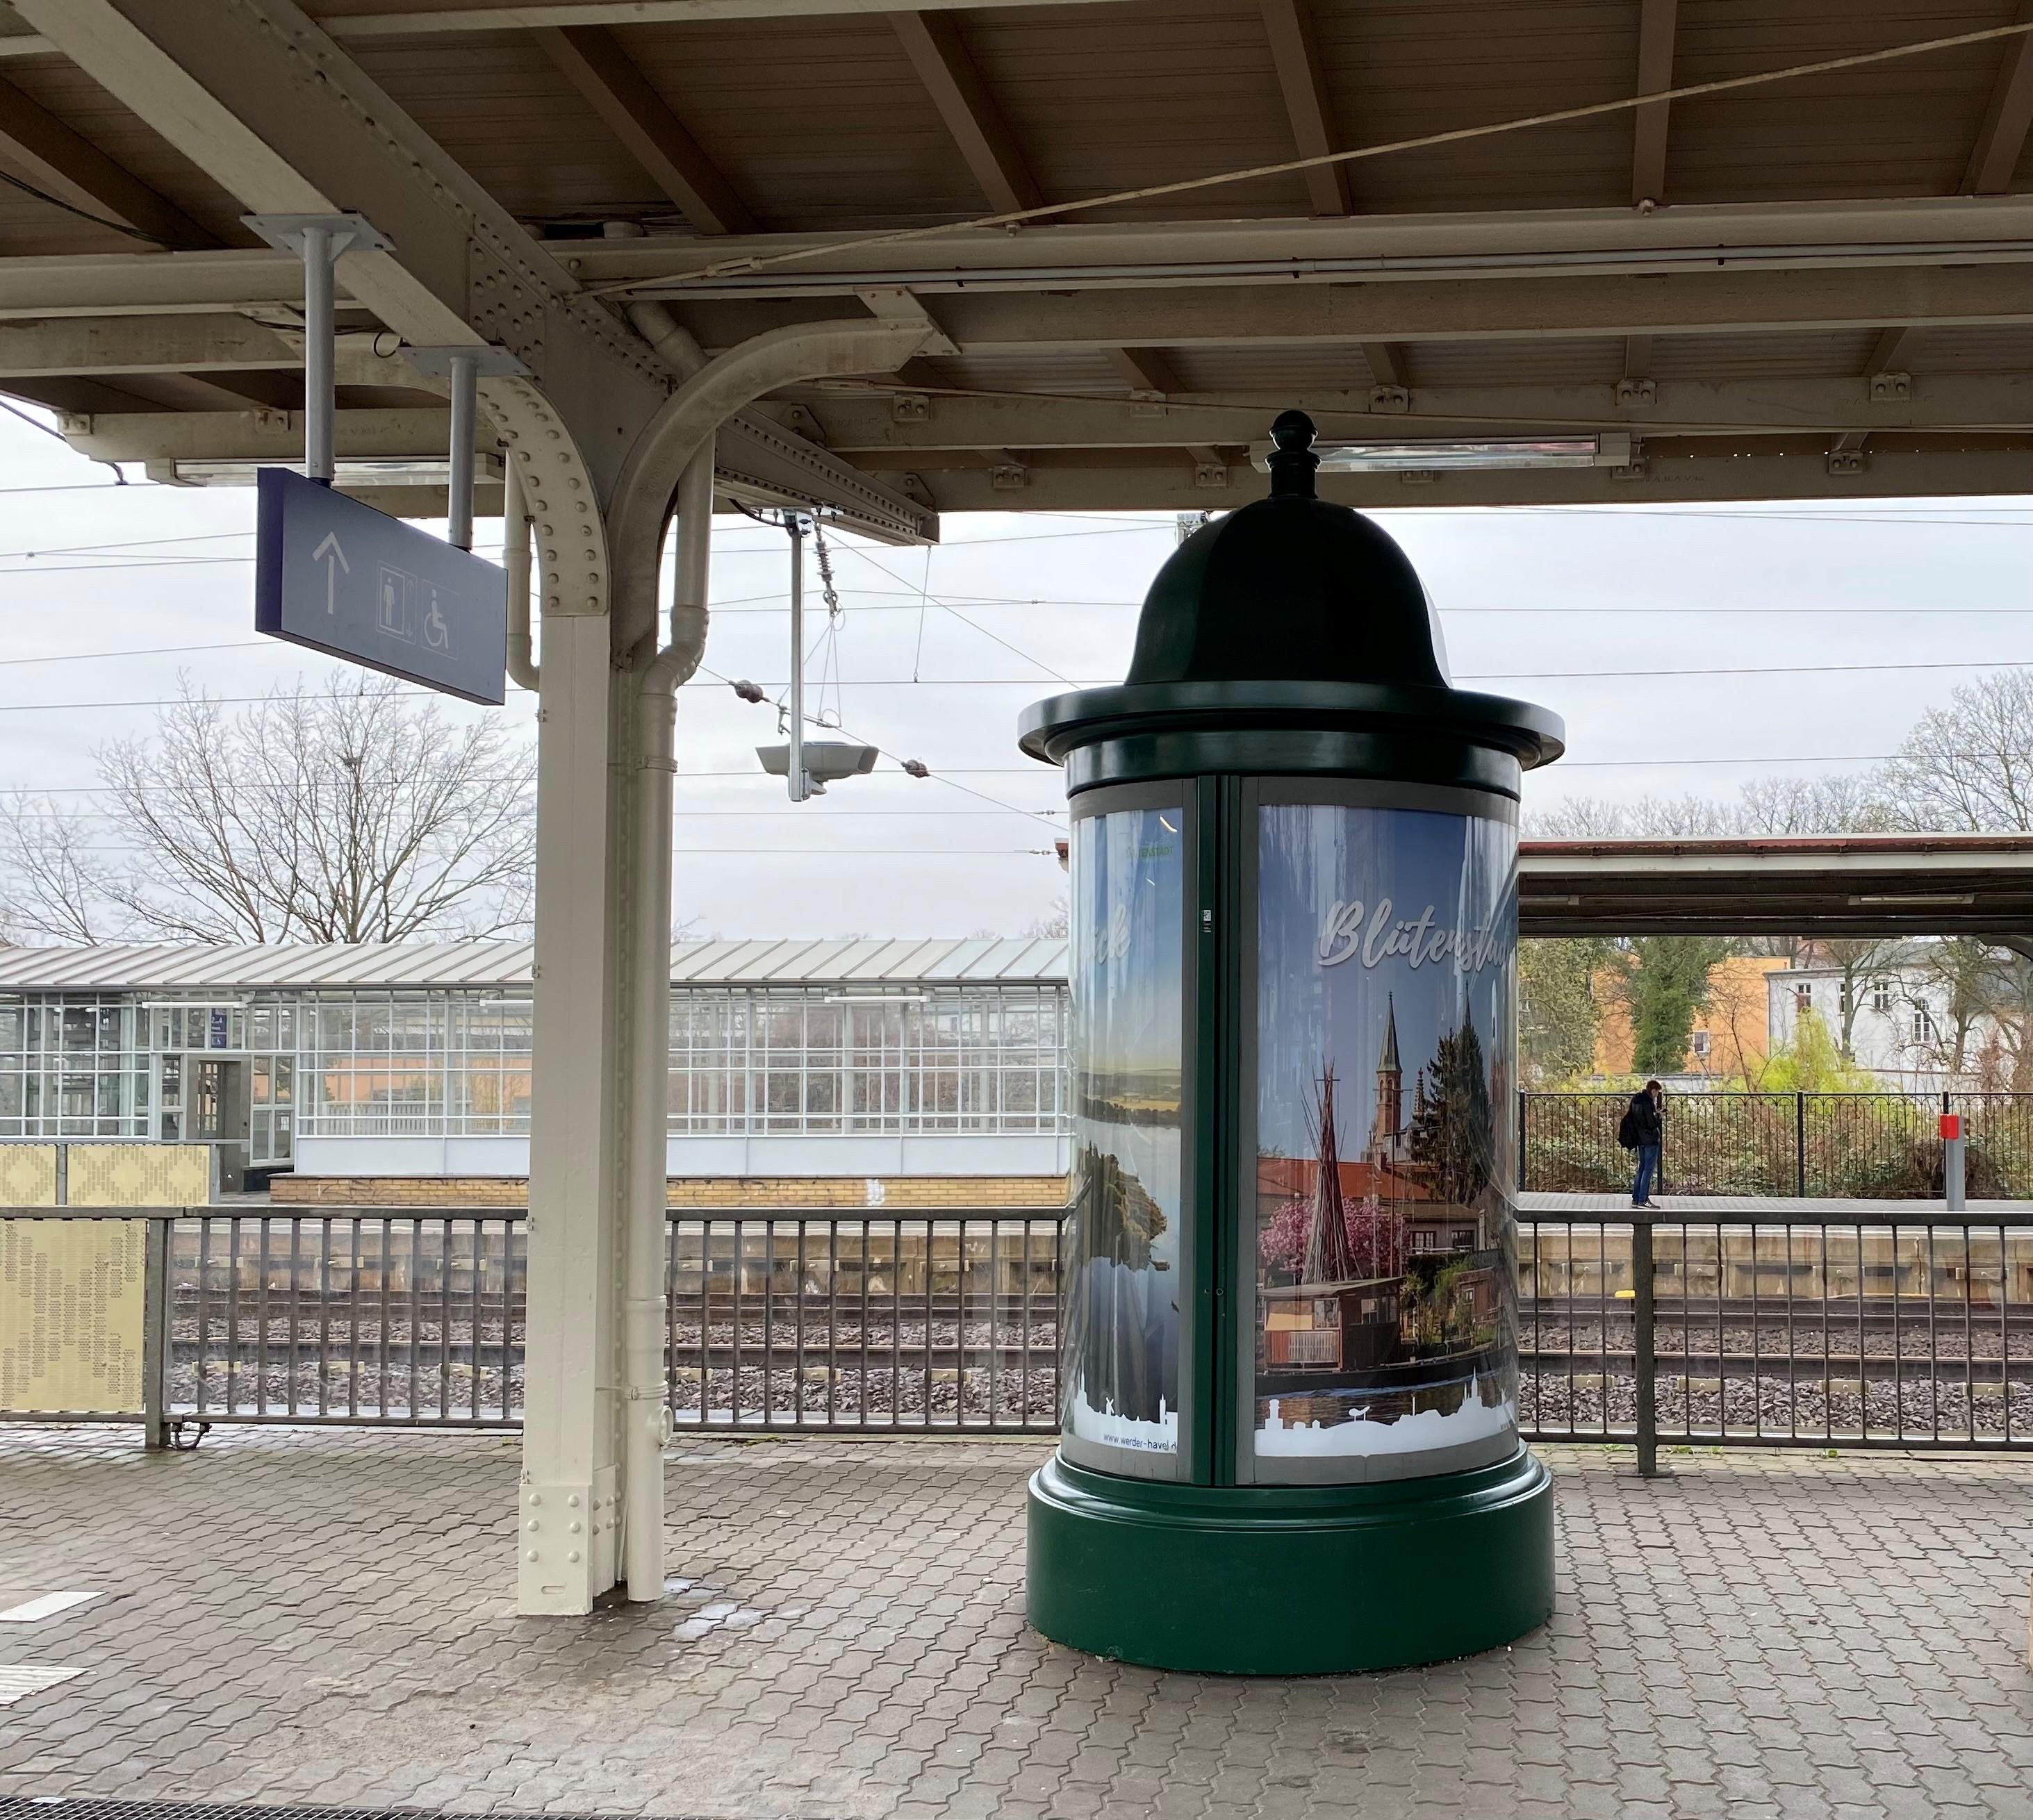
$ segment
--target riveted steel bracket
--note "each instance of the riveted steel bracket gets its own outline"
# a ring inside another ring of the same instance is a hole
[[[404,358],[423,376],[449,379],[452,373],[455,357],[470,361],[475,376],[483,378],[527,376],[531,371],[525,361],[504,346],[482,344],[470,344],[461,346],[405,347],[401,351]]]

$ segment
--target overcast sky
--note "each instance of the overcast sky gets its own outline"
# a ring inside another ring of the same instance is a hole
[[[1578,794],[1733,794],[1741,782],[1890,753],[1917,715],[1986,664],[2033,662],[2033,503],[2024,499],[1813,506],[1379,513],[1406,549],[1441,611],[1455,681],[1541,702],[1566,717],[1570,756],[1527,782],[1527,809]],[[758,771],[752,749],[774,738],[775,716],[702,674],[680,697],[675,905],[702,932],[734,936],[1016,932],[1049,911],[1065,887],[1050,843],[1065,823],[1059,775],[1016,753],[1013,725],[1025,704],[1075,682],[1119,679],[1127,663],[1142,592],[1176,540],[1170,517],[985,515],[946,518],[944,543],[927,552],[832,539],[844,616],[835,643],[848,731],[934,772],[915,781],[889,762],[803,806]],[[329,678],[339,667],[252,632],[253,490],[114,487],[112,473],[14,417],[0,415],[0,589],[9,635],[0,661],[0,786],[91,805],[95,746],[151,725],[152,708],[102,705],[170,695],[182,669],[219,696],[258,695],[279,680]],[[778,689],[788,676],[785,539],[777,530],[733,518],[717,523],[708,668]],[[513,690],[507,708],[503,712],[534,734],[533,699]],[[1739,674],[1589,678],[1575,672],[1717,670]],[[498,549],[499,522],[486,521],[479,546]],[[808,624],[824,619],[812,573]],[[1812,674],[1787,667],[1885,666]]]

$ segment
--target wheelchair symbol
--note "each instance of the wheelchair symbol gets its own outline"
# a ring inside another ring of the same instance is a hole
[[[429,589],[429,604],[422,620],[424,641],[428,648],[443,653],[449,652],[449,627],[442,612],[437,589],[434,586]]]

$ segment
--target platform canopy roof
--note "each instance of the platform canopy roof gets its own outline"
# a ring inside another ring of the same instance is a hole
[[[2033,835],[1866,835],[1669,840],[1529,840],[1521,843],[1519,897],[1521,932],[1527,936],[1677,935],[1777,936],[1829,938],[1972,934],[2033,955]]]
[[[342,263],[341,460],[414,462],[443,450],[442,399],[396,350],[469,328],[527,358],[545,389],[592,388],[633,423],[672,382],[650,348],[673,321],[709,353],[786,322],[873,316],[923,324],[922,349],[903,368],[791,388],[747,413],[719,451],[724,495],[816,499],[882,536],[932,538],[939,510],[1224,509],[1264,490],[1250,457],[1277,409],[1304,405],[1344,460],[1387,464],[1326,477],[1329,496],[1370,505],[1679,501],[2024,492],[2033,487],[2033,40],[2027,0],[1908,0],[1897,8],[1781,0],[1057,0],[1015,8],[943,0],[907,12],[860,0],[16,0],[1,6],[0,388],[57,407],[75,447],[190,481],[298,449],[299,271],[241,224],[248,211],[359,210],[395,245]],[[429,486],[381,486],[376,503],[434,510]],[[1379,146],[1400,149],[1291,170],[1292,161]]]
[[[533,981],[534,945],[527,941],[477,939],[433,942],[243,944],[103,944],[89,947],[0,947],[0,993],[161,991],[182,997],[253,991],[529,989]],[[674,985],[695,988],[822,987],[846,995],[893,996],[930,987],[1058,985],[1067,978],[1067,944],[1064,938],[1016,937],[715,940],[675,944],[670,974]]]
[[[1527,937],[1709,934],[1835,938],[1973,935],[2033,955],[2033,835],[2004,835],[1521,842],[1518,895],[1521,934]],[[126,945],[0,948],[0,995],[42,992],[160,991],[186,996],[209,991],[526,988],[531,981],[532,944],[511,940],[383,944]],[[787,986],[883,994],[959,985],[1058,986],[1068,979],[1069,949],[1064,937],[717,940],[674,946],[672,981],[691,988]]]

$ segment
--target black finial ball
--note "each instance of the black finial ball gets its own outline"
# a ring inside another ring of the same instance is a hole
[[[1316,437],[1316,427],[1309,417],[1302,410],[1290,409],[1280,413],[1271,428],[1271,439],[1280,451],[1294,452],[1310,450]]]
[[[1273,422],[1271,432],[1273,448],[1267,463],[1271,478],[1271,490],[1273,498],[1312,498],[1315,490],[1313,476],[1320,459],[1312,451],[1316,429],[1307,413],[1295,409],[1282,412]]]

